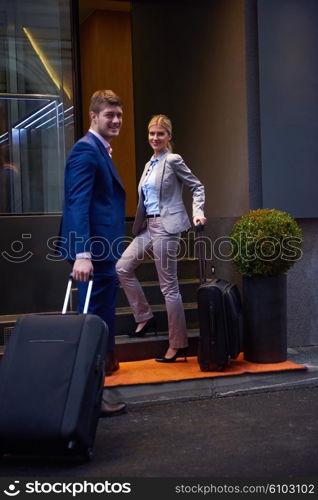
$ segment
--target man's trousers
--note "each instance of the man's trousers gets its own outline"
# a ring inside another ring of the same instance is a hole
[[[107,351],[113,351],[115,347],[115,334],[114,330],[115,322],[115,313],[117,293],[119,283],[115,267],[115,262],[101,262],[91,261],[94,267],[93,276],[93,285],[90,303],[87,313],[99,315],[107,324],[109,332],[107,347]],[[81,312],[83,311],[88,283],[86,282],[78,282],[78,311]]]

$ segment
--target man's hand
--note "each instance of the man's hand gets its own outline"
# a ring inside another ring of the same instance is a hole
[[[204,226],[207,221],[207,220],[204,216],[198,217],[200,216],[196,216],[194,217],[193,218],[193,224],[196,226],[200,224]]]
[[[88,281],[90,275],[93,271],[93,265],[90,259],[83,259],[79,258],[81,259],[76,259],[73,266],[72,275],[74,280],[81,281]]]

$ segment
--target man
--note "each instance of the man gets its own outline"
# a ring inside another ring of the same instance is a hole
[[[107,377],[120,368],[114,354],[115,343],[114,330],[116,296],[118,285],[115,264],[120,256],[124,233],[125,211],[125,192],[116,169],[112,161],[110,142],[113,138],[118,136],[122,125],[123,104],[120,98],[111,90],[98,90],[91,96],[89,112],[91,122],[89,132],[74,145],[67,160],[65,172],[65,194],[61,233],[64,248],[68,253],[68,259],[73,262],[72,276],[78,283],[78,310],[82,312],[87,288],[87,282],[91,273],[95,276],[88,313],[99,315],[108,325],[109,333],[105,364]],[[125,403],[108,403],[104,396],[102,401],[101,416],[110,416],[122,413],[127,409]]]

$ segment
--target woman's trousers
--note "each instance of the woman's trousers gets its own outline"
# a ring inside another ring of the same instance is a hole
[[[177,349],[188,346],[185,316],[184,309],[179,289],[177,274],[177,258],[179,247],[180,233],[172,234],[167,233],[163,227],[160,217],[147,218],[147,228],[132,241],[123,254],[120,260],[117,262],[116,269],[121,285],[124,290],[134,316],[136,323],[144,322],[154,316],[140,284],[135,275],[135,270],[145,259],[150,257],[154,260],[159,280],[161,292],[164,296],[168,319],[169,337],[169,343],[170,347]]]

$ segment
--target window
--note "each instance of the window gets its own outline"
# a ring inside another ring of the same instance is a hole
[[[0,0],[0,199],[0,214],[43,214],[60,212],[62,207],[64,166],[66,153],[74,142],[74,126],[70,15],[70,0],[9,0]]]

